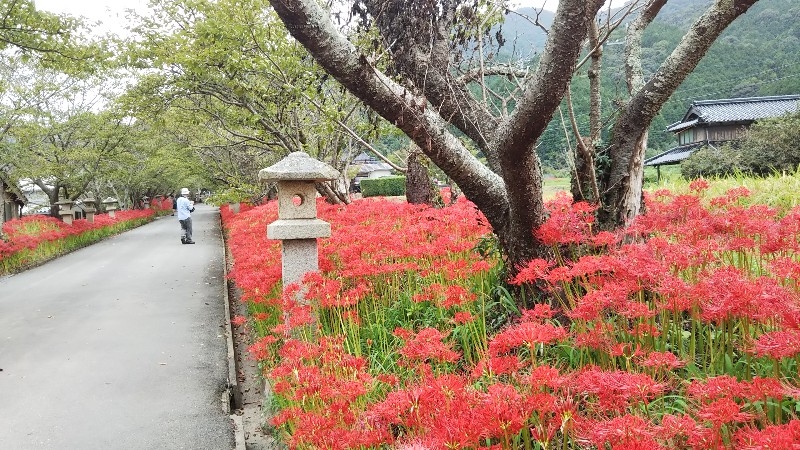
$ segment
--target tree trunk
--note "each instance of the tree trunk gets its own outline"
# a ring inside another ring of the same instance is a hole
[[[410,150],[407,160],[406,185],[406,198],[408,203],[415,204],[424,204],[436,207],[443,206],[441,195],[431,179],[425,162],[426,158],[418,146],[412,144]]]
[[[590,86],[590,103],[589,114],[590,132],[588,137],[581,136],[578,129],[571,103],[571,97],[568,90],[568,100],[570,104],[570,117],[576,139],[576,151],[574,155],[575,172],[571,181],[571,190],[574,201],[586,201],[596,205],[600,200],[595,163],[595,145],[599,140],[602,127],[601,112],[601,81],[600,76],[602,64],[603,47],[600,42],[598,25],[596,21],[592,21],[589,30],[589,42],[592,49],[589,69],[587,73]]]
[[[325,199],[329,204],[339,205],[344,204],[349,204],[350,200],[346,193],[341,193],[336,190],[332,188],[329,182],[317,182],[315,186],[317,190]]]
[[[672,94],[695,68],[720,34],[738,17],[759,0],[716,0],[697,20],[671,54],[647,82],[637,89],[635,72],[641,63],[639,53],[641,34],[637,38],[631,33],[642,31],[647,24],[632,24],[629,30],[629,47],[626,51],[626,64],[632,97],[617,119],[612,134],[612,139],[607,151],[611,162],[610,167],[601,177],[602,206],[598,213],[600,227],[609,228],[626,225],[640,212],[644,153],[648,129],[652,121]],[[656,13],[665,0],[651,0],[639,20],[646,20],[651,7]]]
[[[55,186],[51,187],[45,184],[43,180],[37,180],[34,180],[34,184],[39,187],[48,198],[50,205],[50,211],[49,215],[56,218],[60,217],[58,213],[58,207],[56,204],[59,200],[59,193],[60,187],[57,183]]]
[[[593,156],[594,147],[591,144],[591,138],[582,136],[575,136],[579,141],[576,145],[576,150],[574,154],[574,164],[575,166],[570,185],[571,193],[574,201],[584,201],[594,204],[598,202],[599,198],[597,190],[597,182],[595,166],[595,160]]]

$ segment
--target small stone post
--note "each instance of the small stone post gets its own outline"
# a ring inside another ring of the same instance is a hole
[[[73,205],[73,201],[67,199],[63,199],[54,204],[58,206],[58,212],[63,222],[70,225],[73,223],[74,215],[72,209]]]
[[[267,226],[267,238],[282,241],[282,278],[284,288],[290,284],[299,282],[306,273],[318,271],[318,253],[317,238],[330,236],[331,232],[330,224],[317,218],[315,182],[338,179],[339,175],[338,171],[329,165],[312,158],[304,152],[293,152],[277,163],[259,172],[259,179],[264,182],[277,182],[278,190],[278,220]]]
[[[94,218],[96,211],[96,199],[90,197],[83,200],[85,207],[86,220],[90,223],[94,223]]]
[[[107,212],[110,218],[115,218],[115,212],[118,208],[118,201],[111,197],[106,198],[102,203],[104,205]]]

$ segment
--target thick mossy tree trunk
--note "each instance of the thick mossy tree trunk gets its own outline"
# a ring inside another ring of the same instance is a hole
[[[412,144],[410,150],[407,160],[406,185],[406,198],[408,203],[415,204],[424,204],[436,207],[442,207],[443,203],[441,195],[430,176],[428,168],[428,159],[416,145]]]

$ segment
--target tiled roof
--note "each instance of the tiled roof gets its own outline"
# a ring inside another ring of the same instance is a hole
[[[359,164],[359,173],[370,173],[376,171],[391,171],[392,167],[389,164],[381,162],[377,162],[373,163]]]
[[[7,191],[15,195],[18,203],[27,204],[28,200],[27,198],[19,187],[16,182],[12,182],[5,172],[5,168],[0,166],[0,185],[4,186]],[[0,214],[2,214],[1,210]]]
[[[655,166],[676,164],[688,158],[694,151],[703,146],[706,145],[705,142],[700,142],[673,148],[653,157],[649,158],[644,161],[644,166]]]
[[[353,159],[352,163],[354,164],[358,164],[378,162],[378,159],[375,157],[366,153],[367,152],[362,152]]]
[[[667,129],[667,131],[674,132],[680,131],[684,129],[689,128],[693,126],[698,123],[699,119],[695,119],[685,122],[677,122],[670,125]]]
[[[757,97],[694,101],[681,121],[668,127],[668,131],[679,131],[697,123],[750,122],[761,119],[775,117],[798,111],[798,103],[800,99],[800,95],[785,95],[781,96]]]

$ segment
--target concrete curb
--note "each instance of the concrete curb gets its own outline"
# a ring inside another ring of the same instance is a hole
[[[227,345],[228,374],[227,391],[227,396],[225,403],[225,410],[230,416],[232,422],[235,439],[235,450],[246,450],[245,434],[242,417],[238,414],[232,413],[232,409],[237,409],[241,408],[242,401],[241,392],[238,383],[231,319],[230,302],[228,286],[228,278],[227,267],[228,263],[226,245],[223,226],[221,216],[219,216],[220,236],[222,243],[223,281],[223,298],[225,313],[225,333]]]

